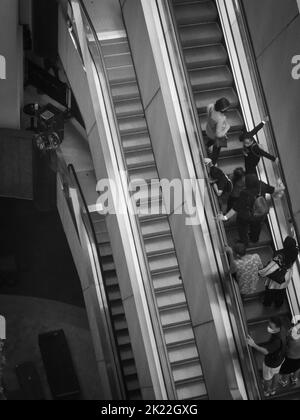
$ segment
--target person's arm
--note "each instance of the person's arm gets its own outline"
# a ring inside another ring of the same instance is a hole
[[[219,138],[224,138],[227,134],[230,129],[230,125],[228,122],[226,117],[224,115],[224,120],[223,118],[219,118],[216,128],[216,137]]]
[[[215,182],[213,185],[213,188],[215,192],[218,197],[221,197],[223,193],[223,190],[219,190],[218,186]]]
[[[249,346],[256,350],[257,351],[265,356],[269,355],[269,351],[266,348],[258,346],[251,337],[248,337],[247,341]]]
[[[258,145],[257,148],[255,152],[260,156],[267,159],[272,161],[275,162],[277,161],[277,158],[267,152],[260,147]]]
[[[259,271],[259,276],[263,278],[267,278],[268,276],[272,274],[276,271],[277,271],[279,267],[277,263],[276,262],[272,260],[266,267]]]
[[[218,219],[225,222],[228,221],[236,215],[238,213],[233,209],[232,209],[225,215],[221,214],[218,217],[220,218]]]
[[[260,124],[255,127],[252,131],[247,133],[250,136],[248,137],[253,137],[257,135],[259,131],[263,129],[263,128],[266,124],[266,121],[262,121]]]
[[[225,249],[229,260],[230,272],[233,275],[237,273],[237,266],[234,258],[234,254],[232,248],[228,246]]]

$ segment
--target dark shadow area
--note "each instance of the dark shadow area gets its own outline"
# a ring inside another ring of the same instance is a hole
[[[9,199],[0,199],[0,230],[1,234],[0,249],[0,294],[8,294],[28,296],[54,300],[77,306],[84,307],[84,301],[80,282],[60,219],[58,211],[42,212],[37,211],[33,202],[29,201]]]

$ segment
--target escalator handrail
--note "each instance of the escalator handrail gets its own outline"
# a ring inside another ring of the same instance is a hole
[[[227,295],[226,301],[228,304],[228,292],[231,303],[236,303],[235,312],[238,318],[240,326],[236,328],[242,331],[245,340],[248,333],[246,318],[240,294],[237,293],[235,281],[230,274],[228,259],[224,250],[227,243],[227,239],[224,224],[219,221],[217,216],[220,212],[219,205],[209,183],[209,176],[205,169],[205,175],[206,187],[209,197],[209,202],[212,208],[212,213],[211,217],[214,219],[218,246],[214,249],[218,249],[224,269],[224,274],[219,276],[223,278],[221,283],[224,294]],[[180,43],[180,36],[178,32],[175,19],[174,14],[170,0],[163,2],[164,9],[172,23],[170,31],[174,41],[173,46],[177,53],[181,76],[185,87],[186,97],[190,111],[190,115],[192,119],[195,128],[194,132],[200,153],[200,157],[202,162],[203,168],[205,168],[204,161],[206,154],[203,136],[199,121],[198,114],[195,105],[186,68],[182,51],[178,46]],[[242,352],[244,359],[249,362],[248,366],[251,378],[255,380],[255,385],[252,391],[252,396],[260,398],[261,391],[260,388],[260,379],[256,367],[255,361],[252,354],[244,339],[241,343],[241,348],[238,346]],[[240,341],[240,333],[236,333],[239,335],[235,339]],[[196,174],[198,172],[197,165],[195,165]],[[249,381],[244,378],[245,382],[249,385]],[[233,324],[232,329],[234,330]]]
[[[143,280],[143,286],[148,305],[152,325],[155,335],[156,346],[159,357],[160,368],[164,374],[162,379],[164,382],[164,387],[167,391],[168,398],[175,398],[176,394],[175,386],[168,356],[167,349],[163,336],[163,331],[157,306],[154,300],[155,292],[153,282],[145,279],[151,279],[151,275],[149,266],[147,262],[145,245],[142,240],[142,232],[136,212],[130,212],[127,207],[127,210],[137,253]],[[117,118],[115,110],[108,77],[101,45],[99,41],[98,36],[83,0],[74,0],[79,6],[82,14],[82,18],[87,20],[90,33],[95,43],[99,60],[96,60],[90,50],[90,54],[96,70],[101,88],[105,91],[104,99],[111,131],[116,133],[112,137],[117,139],[117,145],[113,143],[117,158],[117,163],[119,167],[119,172],[124,174],[126,177],[127,186],[131,184],[128,172],[126,169],[126,160],[119,131]],[[130,205],[135,206],[132,196]],[[120,158],[117,157],[119,152]],[[163,389],[163,394],[166,392]]]
[[[83,193],[75,168],[72,164],[67,166],[62,156],[58,152],[57,156],[60,164],[58,171],[59,175],[64,187],[73,188],[76,192],[78,201],[80,208],[81,218],[85,228],[91,251],[93,255],[94,263],[96,270],[95,274],[101,297],[102,305],[104,310],[103,317],[103,328],[106,328],[105,335],[108,339],[104,340],[104,334],[102,344],[104,348],[104,355],[107,369],[109,373],[108,378],[110,382],[113,397],[117,399],[125,399],[126,393],[124,384],[125,380],[121,366],[121,361],[120,354],[116,345],[116,337],[114,329],[112,325],[111,316],[109,309],[106,288],[104,282],[104,272],[101,258],[97,244],[97,238],[96,234],[86,200]],[[75,216],[75,210],[69,197],[66,197],[71,211]],[[79,227],[74,219],[74,223],[80,240]]]

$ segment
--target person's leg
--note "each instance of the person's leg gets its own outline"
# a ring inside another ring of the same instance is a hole
[[[276,308],[281,308],[283,306],[286,294],[286,291],[284,290],[274,290],[273,297],[274,295],[274,301]]]
[[[214,145],[213,149],[212,158],[211,156],[213,164],[216,165],[218,162],[221,150],[221,148],[216,145]]]
[[[246,223],[239,220],[237,222],[237,227],[240,241],[244,243],[247,247],[249,243],[249,224]]]
[[[264,297],[263,305],[266,307],[268,307],[272,306],[273,302],[273,295],[272,290],[268,289],[268,287],[266,287]]]
[[[287,387],[289,383],[289,381],[290,375],[281,375],[279,380],[279,384],[283,387]]]
[[[291,381],[293,385],[296,385],[299,381],[299,375],[298,377],[299,371],[296,372],[291,374]]]
[[[272,389],[272,383],[273,379],[271,369],[266,366],[264,362],[263,365],[263,384],[265,397],[269,397],[271,395]]]
[[[250,241],[254,243],[260,242],[259,241],[259,240],[262,228],[262,223],[260,222],[255,222],[257,223],[252,223],[250,226]]]
[[[271,390],[271,395],[275,395],[278,388],[280,376],[281,375],[277,374],[273,377],[272,381]]]

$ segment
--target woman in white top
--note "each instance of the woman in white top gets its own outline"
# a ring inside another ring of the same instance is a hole
[[[227,147],[227,134],[230,129],[230,125],[225,114],[230,107],[230,102],[225,98],[221,98],[214,104],[209,105],[207,109],[208,115],[208,119],[206,129],[206,133],[209,140],[207,144],[207,148],[213,147],[212,160],[214,165],[217,163],[220,153],[221,147]]]

